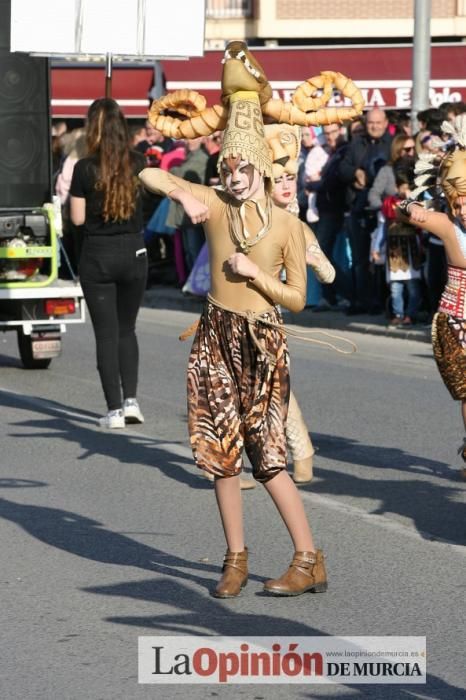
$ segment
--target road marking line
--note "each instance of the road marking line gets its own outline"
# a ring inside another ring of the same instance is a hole
[[[399,534],[406,535],[423,542],[430,542],[436,544],[446,545],[460,555],[466,556],[466,548],[450,540],[439,538],[431,533],[414,529],[402,523],[382,515],[370,513],[360,508],[320,494],[301,492],[303,500],[313,502],[323,506],[350,516],[356,516],[368,522],[373,525],[377,525],[393,531]]]

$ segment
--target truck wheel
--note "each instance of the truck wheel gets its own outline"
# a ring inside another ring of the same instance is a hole
[[[19,328],[17,331],[17,339],[19,352],[22,363],[25,369],[47,369],[51,362],[51,358],[43,359],[34,359],[32,351],[32,340],[30,335],[24,334],[23,329]]]

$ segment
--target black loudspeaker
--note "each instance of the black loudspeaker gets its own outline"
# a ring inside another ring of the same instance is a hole
[[[11,0],[0,0],[0,49],[9,51],[10,47],[10,27],[11,5]]]
[[[4,48],[0,48],[0,208],[33,207],[39,206],[51,199],[51,170],[49,65],[47,59],[32,57],[18,53],[11,53]]]

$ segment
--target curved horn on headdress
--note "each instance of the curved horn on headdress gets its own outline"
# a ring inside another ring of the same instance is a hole
[[[206,108],[206,99],[196,91],[183,89],[172,92],[153,102],[149,111],[148,116],[150,123],[164,135],[175,139],[192,138],[209,135],[225,128],[228,112],[226,108],[220,105],[215,105],[210,108]],[[184,119],[163,114],[165,110],[184,116]]]
[[[281,123],[296,124],[302,126],[308,126],[327,125],[335,123],[340,124],[346,121],[350,121],[361,115],[364,105],[364,101],[361,92],[352,80],[340,73],[329,71],[324,71],[320,75],[309,79],[299,86],[293,96],[291,104],[278,100],[270,100],[263,108],[264,114]],[[332,95],[334,88],[338,89],[344,97],[350,98],[352,107],[324,107]],[[312,96],[319,89],[323,90],[322,96]]]
[[[226,125],[232,96],[243,91],[256,94],[262,113],[276,122],[302,126],[325,125],[353,120],[362,113],[364,102],[361,92],[351,79],[341,73],[333,71],[324,71],[299,85],[289,104],[272,98],[272,89],[261,66],[241,40],[228,43],[223,60],[222,91],[222,100],[225,106],[216,105],[207,109],[205,98],[194,90],[178,90],[155,101],[150,108],[148,116],[150,123],[165,135],[176,139],[210,135],[217,130],[223,130]],[[326,107],[335,89],[339,90],[343,98],[348,98],[351,102],[351,106],[337,107]]]
[[[342,96],[351,99],[352,107],[359,114],[361,114],[364,106],[364,100],[361,92],[352,80],[340,72],[328,71],[322,71],[320,75],[309,79],[298,86],[292,98],[292,102],[304,112],[315,111],[326,106],[333,94],[334,89],[338,90]],[[322,95],[319,97],[312,97],[317,89],[322,89]]]

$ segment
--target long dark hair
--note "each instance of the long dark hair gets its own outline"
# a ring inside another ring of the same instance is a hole
[[[102,98],[94,101],[90,106],[88,111],[86,136],[89,155],[95,155],[98,160],[98,177],[95,189],[102,190],[104,197],[102,216],[105,222],[129,219],[135,211],[138,180],[134,175],[131,164],[128,129],[126,121],[116,101],[110,98]]]

